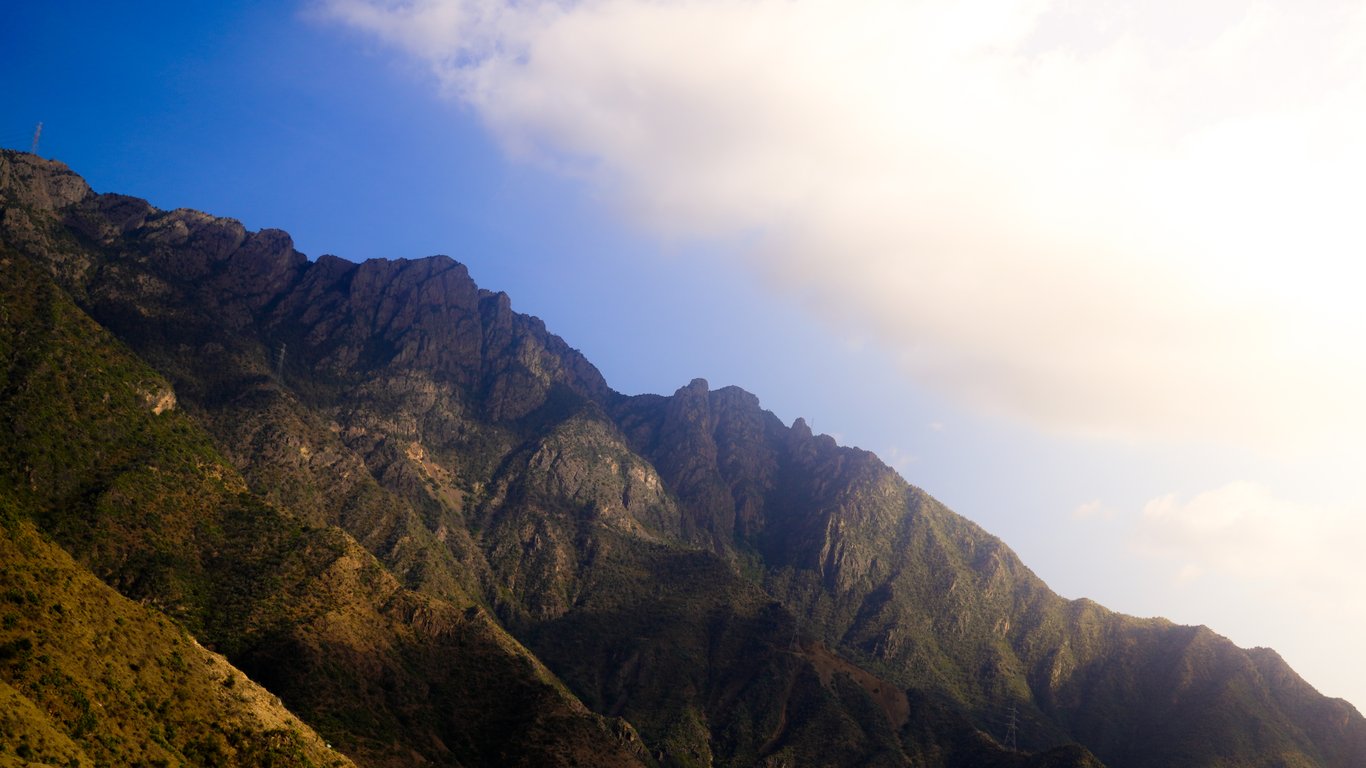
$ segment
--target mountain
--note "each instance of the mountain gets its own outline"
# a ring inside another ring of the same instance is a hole
[[[669,396],[618,394],[583,356],[447,258],[352,263],[328,255],[309,262],[282,231],[247,232],[238,222],[188,210],[161,211],[134,197],[96,193],[61,164],[7,151],[0,155],[0,327],[1,498],[12,548],[36,540],[74,576],[103,582],[109,609],[69,618],[96,635],[109,614],[137,627],[170,626],[248,687],[259,684],[285,707],[293,746],[320,734],[336,751],[290,750],[300,766],[350,759],[361,765],[884,766],[1354,766],[1366,764],[1366,722],[1348,703],[1320,696],[1268,649],[1241,650],[1208,629],[1128,617],[1053,594],[1004,544],[907,483],[873,455],[776,419],[750,392],[696,380]],[[6,720],[75,756],[100,744],[70,699]],[[281,728],[225,714],[222,765],[276,764]],[[129,750],[151,750],[169,714],[120,713]],[[6,613],[7,644],[52,634],[53,614],[30,610]],[[15,652],[0,661],[0,682],[32,700],[34,689]],[[201,701],[222,693],[214,675],[182,685]],[[112,647],[84,657],[116,665],[134,651]],[[178,742],[161,760],[201,763]],[[119,690],[156,686],[131,678]]]

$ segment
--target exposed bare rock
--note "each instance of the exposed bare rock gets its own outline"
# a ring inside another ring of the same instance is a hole
[[[6,151],[0,154],[0,196],[4,199],[6,207],[21,206],[49,212],[68,207],[91,197],[94,193],[84,179],[59,162],[20,152]]]

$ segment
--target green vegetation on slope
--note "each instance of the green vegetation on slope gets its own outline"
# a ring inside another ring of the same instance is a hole
[[[1348,704],[1324,700],[1267,653],[1243,651],[1206,630],[1126,617],[1054,595],[1001,542],[906,483],[870,453],[840,447],[799,423],[787,428],[739,388],[712,391],[699,379],[671,396],[624,397],[610,391],[589,362],[499,295],[481,291],[451,259],[308,263],[279,231],[247,232],[238,222],[90,191],[61,166],[9,152],[0,156],[0,235],[42,267],[26,273],[38,291],[9,297],[22,321],[7,333],[2,413],[20,439],[2,449],[9,468],[0,481],[53,537],[123,592],[162,608],[260,681],[333,742],[372,765],[755,765],[1098,766],[1092,750],[1114,768],[1183,765],[1357,765],[1366,751],[1366,723]],[[1007,713],[1018,713],[1021,754],[998,745]]]
[[[313,731],[284,709],[278,699],[231,666],[224,658],[203,648],[182,628],[155,609],[128,601],[77,564],[62,550],[41,537],[9,495],[0,499],[0,678],[0,765],[7,759],[67,766],[193,765],[198,766],[346,766],[351,761],[326,747]]]
[[[218,455],[202,431],[172,400],[170,385],[72,305],[61,290],[21,255],[0,255],[0,377],[0,413],[13,439],[0,443],[0,495],[121,592],[173,616],[176,624],[255,673],[339,746],[373,764],[407,764],[414,754],[451,765],[640,765],[630,726],[590,714],[510,636],[480,616],[406,591],[367,553],[337,529],[312,527],[262,502]],[[227,742],[239,765],[280,764],[281,736],[263,732]],[[108,723],[144,740],[123,750],[148,750],[172,719],[166,716],[159,729],[135,730],[126,718],[112,717]],[[210,764],[201,756],[187,758],[188,764]],[[91,659],[106,662],[103,647]]]

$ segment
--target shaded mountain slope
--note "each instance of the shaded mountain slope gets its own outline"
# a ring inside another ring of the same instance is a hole
[[[180,413],[211,435],[215,471],[239,484],[260,515],[291,521],[303,537],[269,551],[285,565],[325,533],[350,547],[284,572],[366,572],[321,592],[358,617],[345,631],[313,615],[294,616],[228,654],[322,732],[368,743],[363,754],[402,764],[400,742],[436,733],[448,750],[416,747],[426,759],[496,764],[490,743],[458,753],[448,745],[479,731],[440,719],[458,703],[449,691],[488,687],[490,677],[426,683],[492,657],[520,658],[557,692],[550,669],[594,712],[633,723],[651,754],[632,753],[629,727],[591,718],[569,694],[504,701],[501,731],[538,743],[587,744],[595,727],[627,754],[668,765],[1086,765],[1134,766],[1357,765],[1366,757],[1366,723],[1347,703],[1321,698],[1268,651],[1244,651],[1206,630],[1126,617],[1054,595],[999,541],[908,484],[873,456],[780,422],[749,393],[696,381],[671,396],[624,397],[612,391],[589,363],[536,320],[512,312],[506,296],[478,290],[462,266],[446,258],[355,264],[325,256],[310,264],[279,231],[248,233],[236,222],[190,211],[161,212],[134,198],[94,194],[61,165],[10,152],[0,157],[1,230],[8,245],[42,265],[86,311],[168,380],[143,398],[174,390]],[[81,530],[38,515],[48,531],[126,593],[148,588],[79,544]],[[195,563],[156,570],[171,586],[148,594],[195,595]],[[335,708],[357,689],[363,701],[386,723],[353,722]],[[447,636],[474,627],[507,653],[481,655]],[[562,704],[579,737],[536,726],[540,711]],[[211,637],[215,610],[198,613],[167,598],[180,620]],[[1009,713],[1018,716],[1021,754],[999,747]],[[176,524],[191,527],[217,513],[200,510]],[[293,606],[310,587],[275,603]],[[326,665],[350,659],[342,674]]]
[[[146,623],[163,614],[261,681],[340,749],[370,765],[644,765],[644,755],[629,724],[591,714],[554,676],[471,600],[452,602],[408,591],[346,533],[292,516],[258,498],[179,404],[169,383],[83,314],[49,278],[22,255],[0,249],[0,427],[8,437],[0,445],[0,496],[10,517],[30,519],[89,570],[146,608],[115,613],[114,621]],[[242,680],[244,696],[256,689],[237,671],[187,677],[175,690],[211,733],[181,727],[184,743],[165,735],[180,719],[160,704],[156,678],[106,675],[83,689],[84,673],[42,643],[56,627],[79,636],[100,635],[109,624],[98,611],[70,615],[29,611],[7,614],[17,650],[57,659],[57,672],[31,665],[2,667],[11,699],[46,702],[52,679],[74,678],[67,701],[93,702],[126,684],[146,707],[105,707],[109,743],[100,749],[80,741],[82,710],[67,732],[78,751],[51,738],[57,753],[80,762],[82,753],[103,764],[132,764],[130,756],[194,765],[304,765],[312,743],[210,706],[224,680]],[[131,637],[132,648],[105,645],[90,662],[101,666],[161,651],[138,645],[164,641],[166,632],[192,644],[182,629]],[[5,559],[5,579],[23,579],[24,561]],[[16,522],[30,552],[36,538]],[[39,735],[55,729],[25,720]],[[36,683],[25,670],[39,670]]]
[[[8,497],[0,497],[0,614],[0,765],[45,764],[75,766],[159,764],[309,766],[345,766],[352,762],[326,746],[314,732],[281,706],[278,699],[202,646],[157,610],[128,601],[71,560],[68,554],[40,536]]]
[[[1110,765],[1350,765],[1362,759],[1363,731],[1361,716],[1344,701],[1301,698],[1308,689],[1270,650],[1243,651],[1207,629],[1120,616],[1088,601],[1065,601],[1051,592],[999,541],[908,484],[868,452],[839,447],[827,436],[813,436],[801,420],[787,429],[747,393],[732,387],[712,392],[700,379],[669,397],[645,396],[620,402],[615,411],[634,447],[655,465],[688,517],[711,520],[718,530],[715,539],[740,562],[762,561],[764,587],[805,621],[805,626],[829,645],[900,685],[948,696],[975,725],[987,730],[1015,708],[1021,721],[1020,742],[1036,749],[1076,739]]]

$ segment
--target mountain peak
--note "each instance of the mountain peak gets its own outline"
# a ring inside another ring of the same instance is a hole
[[[53,211],[79,202],[95,194],[85,180],[59,161],[46,159],[32,154],[11,150],[0,150],[0,194],[19,205],[45,211]]]

